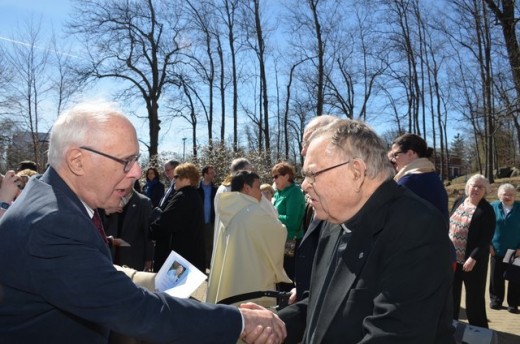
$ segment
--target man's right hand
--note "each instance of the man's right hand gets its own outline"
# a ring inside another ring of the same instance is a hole
[[[253,303],[244,303],[246,304],[241,304],[239,309],[244,319],[244,332],[241,336],[241,339],[247,343],[252,344],[259,344],[263,343],[276,344],[283,343],[284,339],[286,338],[287,334],[284,322],[274,313],[260,306]]]

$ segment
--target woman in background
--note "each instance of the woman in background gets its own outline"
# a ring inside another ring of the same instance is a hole
[[[197,189],[200,179],[200,174],[197,166],[191,163],[183,163],[176,167],[174,171],[175,187],[175,193],[158,219],[151,226],[151,238],[156,241],[154,261],[154,273],[159,270],[172,250],[173,250],[190,262],[201,271],[205,273],[205,266],[204,215],[203,204]]]
[[[260,186],[260,190],[261,190],[263,196],[270,202],[271,202],[275,192],[274,188],[269,184],[265,183]]]
[[[488,324],[485,303],[485,292],[487,272],[489,259],[489,249],[495,226],[495,215],[493,209],[485,198],[490,183],[482,174],[476,174],[467,181],[465,189],[466,196],[456,200],[451,213],[449,231],[449,236],[455,246],[457,263],[453,281],[454,319],[458,321],[461,298],[462,283],[464,283],[466,291],[466,315],[470,325],[488,328]]]
[[[398,184],[406,187],[422,198],[434,205],[442,214],[447,221],[449,217],[448,210],[448,198],[446,190],[439,176],[436,172],[433,163],[428,159],[432,156],[433,148],[428,148],[425,141],[420,136],[413,134],[404,134],[393,141],[392,147],[388,155],[397,172],[394,179]]]
[[[295,176],[295,171],[293,166],[286,162],[282,162],[275,165],[272,169],[272,177],[275,184],[275,193],[273,197],[273,202],[274,206],[278,212],[278,219],[287,227],[287,241],[294,241],[294,249],[297,248],[303,235],[302,225],[305,209],[306,202],[302,189],[294,182]],[[294,280],[295,262],[294,253],[284,256],[284,269],[291,280]],[[283,284],[279,288],[285,291],[290,291],[294,285],[291,284],[287,285]]]
[[[502,261],[508,249],[516,250],[515,255],[520,257],[520,201],[515,201],[516,195],[516,188],[511,184],[502,184],[498,189],[498,200],[491,203],[496,216],[496,223],[495,230],[490,249],[491,259],[490,284],[489,288],[490,300],[490,308],[497,310],[502,309],[502,304],[504,300],[505,288],[504,272],[509,264]],[[508,281],[507,295],[508,311],[515,314],[518,313],[518,306],[520,302],[520,285]]]
[[[160,181],[159,176],[158,170],[154,167],[149,167],[146,172],[146,183],[144,187],[144,193],[152,202],[153,207],[157,207],[165,192],[165,188],[164,184]]]

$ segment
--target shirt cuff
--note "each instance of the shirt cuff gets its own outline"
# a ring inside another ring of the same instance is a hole
[[[242,339],[245,334],[245,322],[243,313],[239,310],[239,312],[241,316],[242,323],[242,327],[239,337],[239,339]]]

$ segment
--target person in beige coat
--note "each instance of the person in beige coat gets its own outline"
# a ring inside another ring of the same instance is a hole
[[[216,303],[226,298],[244,293],[276,289],[276,283],[284,282],[291,283],[283,268],[284,247],[287,235],[287,231],[284,225],[260,206],[261,195],[259,177],[255,172],[242,171],[233,176],[231,184],[232,192],[218,194],[217,210],[220,219],[218,235],[212,259],[206,301],[212,303]],[[274,306],[275,299],[254,300],[264,306]]]

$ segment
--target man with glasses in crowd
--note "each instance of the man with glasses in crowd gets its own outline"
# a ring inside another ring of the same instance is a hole
[[[127,118],[110,104],[101,102],[80,104],[59,116],[51,131],[49,146],[49,167],[43,175],[30,180],[27,189],[5,214],[0,222],[0,343],[107,343],[110,330],[153,342],[198,343],[236,343],[240,337],[247,342],[282,342],[285,336],[285,325],[270,311],[252,305],[239,309],[230,306],[202,304],[196,301],[173,298],[164,293],[150,293],[138,287],[125,275],[113,267],[104,232],[95,209],[115,207],[141,173],[138,162],[139,148],[135,129]]]
[[[288,336],[286,343],[416,343],[454,343],[451,315],[451,293],[452,274],[449,254],[450,244],[445,232],[446,222],[434,207],[405,188],[399,188],[392,179],[394,171],[386,156],[385,144],[371,129],[361,122],[350,120],[338,120],[314,133],[310,139],[303,170],[304,181],[302,187],[308,194],[317,218],[328,221],[322,229],[312,269],[309,296],[277,313],[287,325]]]

